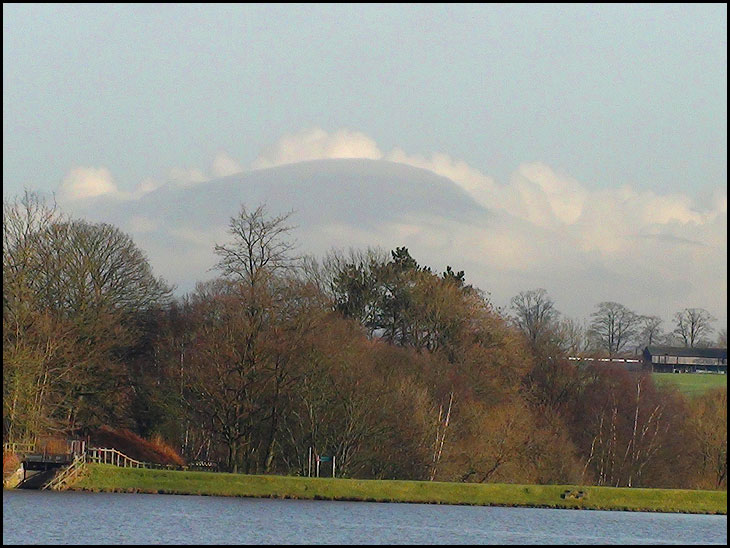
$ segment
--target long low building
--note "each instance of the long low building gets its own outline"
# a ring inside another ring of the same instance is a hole
[[[671,372],[682,373],[709,372],[727,374],[727,348],[695,348],[660,346],[647,346],[643,352],[643,361],[646,369],[650,368],[655,372]]]

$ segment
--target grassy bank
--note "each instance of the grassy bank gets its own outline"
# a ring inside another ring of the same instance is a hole
[[[727,388],[727,375],[717,374],[695,374],[688,373],[684,374],[662,373],[652,373],[653,377],[657,384],[673,385],[682,393],[690,397],[700,396],[709,390],[721,387]]]
[[[78,490],[252,497],[420,503],[567,508],[719,514],[727,514],[727,492],[704,491],[561,486],[549,485],[475,484],[382,480],[321,479],[280,476],[258,476],[235,474],[132,469],[97,464],[88,466],[88,470],[71,488]],[[560,498],[565,491],[581,489],[585,494],[582,499]]]

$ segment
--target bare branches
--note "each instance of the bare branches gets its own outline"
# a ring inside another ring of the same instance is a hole
[[[517,325],[525,334],[534,347],[547,335],[551,328],[553,323],[557,318],[558,314],[554,307],[553,301],[549,298],[545,289],[535,289],[537,290],[523,291],[511,299],[511,307],[515,314],[514,320]]]
[[[249,211],[243,205],[239,214],[230,220],[229,231],[233,238],[231,243],[223,245],[215,245],[215,253],[221,258],[215,266],[225,277],[238,280],[251,287],[255,287],[274,274],[291,269],[295,266],[296,258],[291,254],[296,246],[286,238],[293,228],[287,224],[292,212],[268,218],[265,205],[260,205],[253,211]]]
[[[443,406],[439,406],[439,413],[436,432],[436,440],[434,448],[432,467],[429,480],[433,481],[437,472],[438,465],[441,459],[447,431],[450,421],[454,395],[453,391],[450,392],[449,401],[445,416],[442,421],[443,411]]]
[[[4,434],[23,437],[37,435],[44,430],[74,429],[80,415],[87,422],[106,420],[115,401],[123,400],[128,379],[124,380],[120,357],[136,343],[138,334],[135,324],[141,313],[166,302],[171,291],[164,282],[154,277],[145,257],[128,236],[113,226],[66,219],[38,195],[26,192],[23,198],[4,204],[3,219],[3,319],[4,393],[10,395],[11,406],[4,422]]]
[[[699,345],[706,344],[706,339],[714,330],[711,325],[716,319],[707,311],[701,308],[687,308],[675,314],[676,327],[673,333],[681,339],[685,347],[693,348]]]
[[[638,315],[621,304],[614,302],[603,302],[598,305],[598,310],[591,315],[593,319],[590,328],[590,334],[599,348],[606,351],[609,357],[617,355],[631,342],[636,335],[640,319]]]

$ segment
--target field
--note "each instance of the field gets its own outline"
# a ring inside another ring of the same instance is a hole
[[[652,373],[653,377],[657,384],[671,384],[677,387],[680,392],[690,397],[700,396],[710,389],[721,387],[727,387],[727,375],[717,374],[712,374],[682,373],[678,374],[670,373]]]
[[[444,483],[417,481],[332,479],[279,476],[264,476],[203,472],[190,472],[121,468],[110,465],[93,464],[70,488],[74,490],[252,497],[357,501],[537,507],[720,514],[727,514],[727,491],[707,491],[541,485]],[[566,490],[574,494],[583,491],[582,498],[562,498]]]

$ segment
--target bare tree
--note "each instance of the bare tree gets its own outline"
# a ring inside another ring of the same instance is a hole
[[[649,346],[657,343],[664,335],[661,327],[663,320],[657,316],[640,316],[640,330],[637,343],[638,342],[640,346]]]
[[[439,411],[436,432],[436,438],[434,446],[432,467],[430,472],[429,481],[433,481],[436,476],[438,465],[441,459],[446,435],[450,420],[454,394],[452,390],[450,394],[448,407],[444,416],[444,412],[443,405],[439,406]]]
[[[674,332],[681,340],[685,347],[693,348],[697,346],[706,344],[707,338],[714,330],[710,324],[716,320],[709,312],[700,308],[687,308],[675,314],[676,327]]]
[[[585,420],[583,424],[588,435],[584,441],[585,466],[583,472],[583,481],[588,470],[592,469],[598,485],[627,486],[641,486],[648,470],[660,459],[659,455],[676,432],[669,434],[676,425],[672,422],[676,415],[668,411],[669,401],[655,390],[653,384],[648,377],[617,370],[604,370],[594,376],[586,388],[584,404]]]
[[[39,253],[44,268],[38,273],[38,280],[45,303],[51,307],[76,313],[87,312],[114,311],[121,313],[132,313],[165,303],[169,298],[171,289],[164,280],[155,277],[145,255],[135,244],[131,238],[116,227],[104,223],[92,224],[82,220],[75,220],[67,222],[56,223],[40,234]]]
[[[4,204],[3,243],[3,323],[4,389],[9,407],[4,414],[4,435],[15,438],[34,437],[43,431],[62,430],[104,422],[121,414],[114,404],[122,399],[128,384],[122,357],[136,342],[139,332],[136,322],[140,312],[165,302],[170,291],[163,281],[155,278],[145,257],[128,236],[112,226],[65,219],[38,195],[27,192],[22,198]]]
[[[265,205],[260,205],[253,211],[249,211],[243,205],[239,214],[231,218],[229,225],[229,232],[233,237],[233,241],[225,245],[215,245],[215,253],[221,258],[215,266],[224,277],[245,283],[249,287],[254,288],[276,273],[293,268],[296,259],[292,254],[295,244],[287,239],[288,234],[293,228],[286,223],[293,212],[268,218]]]
[[[640,481],[644,469],[661,447],[661,439],[660,430],[662,427],[665,434],[670,426],[662,423],[663,407],[661,403],[657,403],[644,412],[644,418],[641,414],[642,406],[641,407],[642,386],[646,381],[646,377],[637,377],[635,381],[636,385],[636,393],[633,417],[631,423],[631,433],[624,452],[622,466],[626,471],[626,485],[632,488],[634,481]]]
[[[38,283],[35,275],[41,267],[38,246],[39,234],[46,232],[53,224],[60,221],[61,217],[54,203],[49,205],[45,199],[38,194],[26,190],[22,198],[17,198],[12,201],[4,201],[3,210],[3,319],[17,323],[17,328],[26,321],[24,317],[35,304],[34,296]]]
[[[184,371],[184,403],[194,417],[222,441],[228,449],[228,465],[230,470],[237,472],[239,461],[239,447],[251,429],[251,422],[262,413],[259,400],[256,396],[261,392],[264,382],[260,368],[251,367],[250,346],[245,336],[250,320],[235,294],[232,283],[226,284],[216,283],[200,284],[191,301],[192,316],[191,343],[186,353],[186,365]]]
[[[552,326],[559,313],[555,310],[553,301],[549,298],[545,289],[537,289],[522,292],[511,299],[511,307],[515,312],[515,322],[524,333],[533,345],[537,345],[550,331]]]
[[[242,457],[239,450],[243,447],[246,468],[260,464],[264,468],[271,467],[274,438],[278,427],[284,388],[291,382],[288,350],[298,343],[305,328],[294,320],[299,316],[293,308],[298,301],[282,278],[296,266],[296,259],[292,254],[294,244],[286,238],[292,228],[286,222],[292,213],[271,217],[267,215],[265,206],[261,205],[251,212],[243,205],[239,214],[231,218],[229,225],[232,242],[215,246],[215,252],[220,258],[215,268],[220,270],[226,282],[209,296],[200,295],[203,309],[210,308],[201,322],[200,332],[190,353],[188,406],[209,421],[211,429],[227,445],[229,469],[237,471]],[[263,446],[257,446],[256,431],[266,429]],[[254,457],[256,451],[260,453],[259,464]]]
[[[638,315],[623,305],[615,302],[603,302],[598,305],[598,310],[591,315],[590,334],[598,348],[607,352],[609,356],[614,356],[620,353],[633,339],[636,335],[640,319]]]
[[[691,401],[689,420],[697,443],[697,454],[695,462],[697,467],[702,473],[699,478],[702,488],[717,489],[727,489],[727,389],[715,389]]]
[[[555,335],[556,343],[562,352],[572,356],[580,355],[588,350],[587,329],[578,321],[572,318],[564,317],[559,320],[555,329]]]

